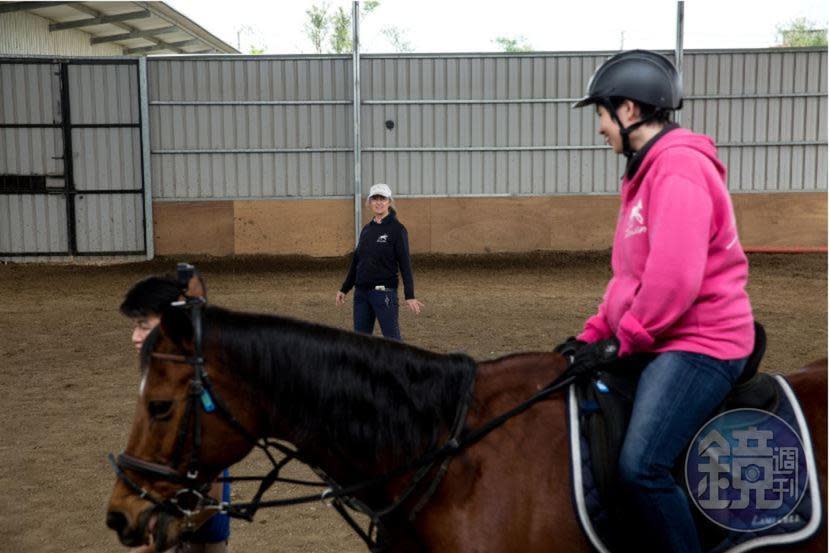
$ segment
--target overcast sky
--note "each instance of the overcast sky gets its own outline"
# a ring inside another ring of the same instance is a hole
[[[397,27],[416,52],[484,52],[501,50],[493,40],[498,37],[523,38],[536,51],[613,50],[627,48],[674,49],[676,40],[677,0],[561,0],[381,0],[378,9],[364,18],[361,27],[362,51],[372,53],[394,51],[381,32],[384,27]],[[802,16],[826,29],[828,18],[828,0],[685,0],[684,48],[749,48],[773,46],[779,40],[776,27]],[[315,53],[303,29],[308,8],[324,1],[296,0],[258,1],[246,0],[166,0],[169,4],[233,46],[239,41],[243,52],[247,53],[252,45],[264,47],[266,54]],[[330,12],[341,6],[351,11],[351,1],[327,0]]]

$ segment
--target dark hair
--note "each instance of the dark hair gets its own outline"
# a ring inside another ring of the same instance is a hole
[[[165,309],[182,295],[175,278],[168,276],[151,276],[138,282],[130,288],[119,308],[122,314],[130,318],[154,315],[160,316]]]
[[[628,98],[618,96],[610,97],[611,106],[616,110],[626,99],[629,99],[639,107],[641,113],[642,119],[649,119],[649,122],[661,124],[666,124],[671,122],[671,111],[666,109],[660,108],[650,104],[643,103],[639,101]]]

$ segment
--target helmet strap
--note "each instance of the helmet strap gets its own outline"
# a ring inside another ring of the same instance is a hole
[[[622,153],[629,162],[636,152],[632,149],[630,141],[630,133],[645,124],[657,118],[660,114],[660,109],[653,113],[626,127],[619,118],[612,104],[610,98],[601,98],[601,105],[606,108],[612,118],[619,128],[622,141]]]

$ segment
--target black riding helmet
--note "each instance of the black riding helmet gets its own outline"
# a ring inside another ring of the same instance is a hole
[[[632,50],[617,54],[605,61],[594,73],[588,83],[586,96],[572,105],[574,109],[595,103],[604,106],[619,127],[623,141],[623,154],[629,158],[633,153],[630,148],[629,136],[630,132],[645,123],[658,117],[662,112],[676,110],[682,108],[682,85],[680,77],[672,63],[665,57],[654,52],[642,50]],[[627,128],[623,126],[612,103],[612,98],[625,98],[656,108],[654,112]]]

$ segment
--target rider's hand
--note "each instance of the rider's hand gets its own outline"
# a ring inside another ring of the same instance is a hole
[[[620,344],[616,336],[608,339],[595,342],[585,345],[574,354],[569,369],[576,374],[587,374],[602,366],[612,362],[618,358]]]
[[[407,299],[406,302],[408,309],[416,314],[420,314],[421,309],[425,306],[420,300],[414,299]]]
[[[587,344],[587,343],[572,336],[567,338],[565,342],[561,343],[555,347],[553,351],[560,354],[570,360],[576,353],[578,351]]]
[[[345,301],[346,294],[341,291],[336,292],[335,304],[338,306],[342,305],[346,302]]]

